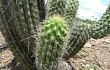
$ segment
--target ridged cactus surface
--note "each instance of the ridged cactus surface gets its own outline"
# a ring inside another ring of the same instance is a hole
[[[62,45],[63,45],[64,40],[68,34],[67,29],[68,31],[68,26],[65,21],[66,20],[62,19],[62,17],[54,15],[55,16],[51,17],[44,22],[44,24],[41,29],[41,32],[39,44],[39,48],[36,49],[38,49],[37,52],[38,56],[37,54],[38,62],[37,60],[38,64],[38,69],[41,70],[48,70],[46,69],[51,70],[59,70],[57,69],[58,65],[58,62],[59,58],[61,55],[61,51],[63,47]]]
[[[68,20],[68,24],[72,25],[73,21],[74,23],[74,18],[76,15],[78,8],[79,4],[79,0],[48,0],[47,3],[47,7],[46,8],[47,12],[47,16],[50,16],[54,14],[58,14],[64,17],[67,22]]]
[[[64,20],[65,19],[60,18],[62,17],[56,16],[51,17],[53,18],[49,18],[49,20],[45,23],[43,28],[42,29],[42,33],[43,31],[42,35],[44,38],[48,40],[49,39],[53,40],[57,42],[59,43],[57,44],[60,44],[65,36],[67,35],[67,25]]]
[[[93,29],[92,27],[92,38],[95,38],[96,39],[104,37],[108,34],[110,34],[110,5],[109,5],[106,11],[97,23],[92,25]]]
[[[66,54],[64,54],[64,57],[62,57],[68,59],[73,56],[77,53],[80,52],[78,51],[82,49],[80,48],[84,48],[83,47],[90,37],[91,31],[91,25],[83,22],[79,22],[77,21],[73,23],[77,23],[75,24],[74,24],[71,30],[71,35],[69,41],[68,39],[68,43],[67,47],[68,45]]]
[[[37,6],[37,1],[33,0],[18,0],[20,1],[16,0],[1,0],[1,3],[2,7],[0,9],[0,16],[1,20],[0,25],[2,25],[3,26],[2,33],[4,36],[13,53],[14,54],[16,59],[20,62],[25,70],[34,70],[35,68],[33,67],[34,63],[34,58],[32,57],[33,53],[33,49],[36,45],[36,37],[35,35],[37,31],[37,26],[36,26],[38,23],[39,18]]]

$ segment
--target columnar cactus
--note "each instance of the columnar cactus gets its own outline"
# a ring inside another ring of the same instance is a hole
[[[109,5],[106,11],[98,22],[99,23],[97,23],[93,25],[91,26],[93,26],[92,31],[92,38],[99,39],[97,38],[101,38],[107,35],[108,34],[110,34],[110,5]]]
[[[1,0],[0,6],[1,5],[3,6],[0,9],[0,16],[1,20],[0,25],[2,25],[4,29],[2,29],[2,32],[8,44],[11,48],[11,51],[12,49],[14,56],[15,54],[15,57],[22,65],[25,70],[34,70],[35,68],[33,66],[34,62],[34,58],[32,57],[33,53],[32,51],[34,47],[35,49],[36,43],[37,36],[36,38],[35,34],[37,33],[37,28],[36,24],[37,26],[39,19],[38,15],[39,17],[37,6],[37,1],[35,0],[18,0],[20,1],[16,0]]]
[[[61,51],[63,47],[62,45],[63,45],[64,40],[67,36],[68,34],[67,29],[68,31],[68,25],[67,25],[65,20],[60,16],[53,15],[55,16],[51,17],[45,21],[43,26],[41,28],[39,46],[37,49],[38,49],[37,52],[37,57],[36,57],[38,61],[36,61],[38,65],[37,68],[40,70],[48,70],[46,69],[51,70],[59,70],[57,69],[58,65],[58,60],[61,55]]]
[[[47,3],[47,7],[46,5],[47,9],[46,7],[47,12],[47,16],[50,16],[54,14],[58,14],[64,17],[67,22],[68,20],[68,24],[72,25],[74,21],[74,18],[77,12],[79,4],[79,0],[48,0]]]

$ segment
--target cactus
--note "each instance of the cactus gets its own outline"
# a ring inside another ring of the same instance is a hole
[[[38,23],[39,19],[38,15],[37,2],[36,0],[23,0],[25,1],[19,0],[20,1],[16,0],[1,0],[1,4],[0,5],[2,5],[2,7],[0,9],[0,19],[1,17],[0,25],[2,25],[3,26],[2,33],[4,36],[8,44],[13,52],[13,53],[18,61],[20,62],[25,70],[35,70],[35,68],[33,66],[34,62],[34,58],[32,57],[33,53],[33,51],[32,53],[34,47],[36,47],[36,40],[37,40],[36,36],[35,36],[37,32],[37,28],[36,26]]]
[[[76,13],[78,9],[79,4],[79,0],[67,0],[69,1],[63,0],[48,0],[47,5],[47,9],[46,7],[47,11],[47,16],[49,16],[55,14],[59,14],[64,17],[67,22],[69,23],[70,27],[70,31],[72,31],[72,33],[70,35],[70,40],[68,42],[67,53],[70,54],[65,56],[66,51],[64,54],[64,58],[68,59],[69,57],[76,54],[84,45],[88,40],[90,38],[90,34],[89,34],[91,30],[91,29],[85,27],[89,25],[88,24],[86,25],[87,24],[82,25],[84,24],[77,22],[76,23],[74,22],[75,20],[74,21],[76,14]]]
[[[66,49],[67,49],[67,53],[66,51],[63,56],[64,59],[68,59],[73,56],[77,53],[78,53],[88,40],[89,39],[90,39],[91,34],[90,36],[91,32],[91,25],[86,23],[80,22],[77,22],[77,21],[73,23],[78,23],[73,25],[75,26],[72,27],[70,39],[68,41],[67,47],[68,46]]]
[[[74,20],[78,9],[79,4],[79,0],[48,0],[46,6],[46,14],[45,11],[45,7],[44,0],[0,0],[0,25],[3,27],[1,31],[12,50],[16,58],[22,65],[24,69],[25,70],[35,70],[37,69],[33,67],[33,65],[36,58],[36,66],[38,70],[59,70],[58,66],[59,62],[58,64],[59,61],[62,62],[62,58],[66,59],[67,60],[72,56],[74,56],[84,45],[88,40],[90,37],[95,38],[100,38],[105,36],[110,33],[110,25],[109,21],[110,15],[110,4],[106,11],[98,22],[97,24],[87,24],[82,22],[78,22]],[[35,54],[35,58],[31,56]],[[33,49],[35,49],[35,52],[33,52]],[[41,24],[42,22],[43,24],[43,25]],[[60,57],[61,59],[61,60],[59,59]],[[40,28],[40,32],[39,30]]]
[[[37,4],[39,12],[39,17],[41,23],[44,19],[45,21],[45,14],[46,16],[45,9],[45,0],[35,0],[39,2],[37,2],[38,6]]]
[[[48,70],[46,69],[51,70],[59,70],[57,69],[58,65],[57,67],[59,56],[61,56],[61,51],[63,47],[62,47],[64,40],[67,36],[68,34],[67,29],[68,31],[68,26],[65,21],[61,16],[59,16],[53,15],[55,16],[51,17],[45,21],[43,26],[41,28],[41,32],[39,44],[39,48],[36,49],[38,49],[37,52],[38,56],[37,54],[37,60],[39,60],[35,62],[38,62],[38,70]]]
[[[96,39],[104,37],[108,34],[110,34],[110,5],[109,5],[106,11],[100,19],[96,24],[92,25],[92,36],[91,37]]]
[[[68,20],[68,24],[72,26],[73,22],[74,22],[74,18],[76,15],[78,8],[79,4],[79,0],[48,0],[47,3],[47,9],[46,7],[47,12],[47,16],[50,16],[54,14],[58,14],[64,17],[67,22]]]

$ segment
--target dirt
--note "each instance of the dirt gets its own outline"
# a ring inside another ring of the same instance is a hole
[[[110,35],[108,35],[108,36],[101,39],[97,39],[96,41],[96,39],[92,39],[92,37],[85,45],[83,49],[82,47],[82,49],[77,55],[72,58],[70,58],[71,62],[72,62],[73,66],[76,66],[74,67],[78,69],[76,70],[87,70],[87,67],[90,67],[92,64],[91,70],[96,70],[94,69],[99,70],[110,70]],[[93,66],[94,68],[95,69],[92,68]]]
[[[101,39],[97,39],[96,41],[96,39],[92,39],[92,37],[85,45],[83,49],[82,47],[82,50],[72,58],[70,58],[70,61],[72,65],[76,68],[78,69],[76,70],[87,70],[87,68],[92,68],[89,70],[96,70],[94,69],[99,70],[110,70],[110,35],[108,35],[108,36]],[[16,67],[13,69],[12,69],[13,67],[12,63],[14,58],[13,54],[10,50],[10,48],[5,48],[7,49],[2,49],[0,52],[0,70],[20,70],[22,69],[16,69]],[[1,34],[0,35],[0,46],[5,43],[6,43],[5,40]]]

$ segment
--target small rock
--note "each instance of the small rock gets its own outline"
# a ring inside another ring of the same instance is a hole
[[[88,43],[87,42],[84,46],[89,48],[92,47],[92,44]]]

